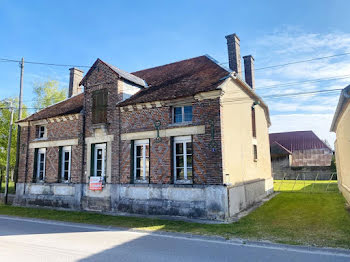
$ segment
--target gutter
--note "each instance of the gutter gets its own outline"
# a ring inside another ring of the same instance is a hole
[[[349,85],[343,89],[340,95],[338,103],[333,119],[330,130],[330,132],[336,132],[336,126],[338,122],[339,117],[341,114],[343,110],[344,105],[350,98],[350,85]]]

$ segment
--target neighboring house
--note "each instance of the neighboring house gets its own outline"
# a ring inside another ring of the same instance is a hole
[[[252,56],[244,57],[246,82],[241,79],[241,62],[238,36],[234,34],[227,36],[230,70],[224,68],[207,55],[131,73],[126,72],[98,59],[83,78],[80,69],[71,68],[71,75],[69,93],[71,97],[19,121],[21,128],[19,175],[15,203],[19,205],[38,205],[74,209],[165,215],[175,215],[216,219],[225,219],[235,214],[273,191],[273,182],[271,172],[268,132],[270,123],[268,107],[254,91],[254,73]],[[98,190],[101,181],[103,185],[102,190]],[[84,92],[80,89],[84,85]]]
[[[322,179],[329,179],[331,171],[331,164],[333,153],[332,149],[323,141],[315,135],[313,131],[293,131],[295,132],[272,133],[269,135],[270,139],[270,147],[272,167],[275,180],[276,179],[280,179],[287,174],[288,178],[295,177],[304,172],[310,174],[311,180],[313,175],[322,174],[319,178]]]
[[[338,186],[341,191],[346,199],[350,204],[350,139],[350,85],[343,89],[341,93],[336,111],[333,120],[331,127],[331,131],[336,133],[335,149],[336,163],[337,172],[338,178]]]

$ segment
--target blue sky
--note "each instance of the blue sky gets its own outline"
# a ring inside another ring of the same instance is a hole
[[[23,57],[28,61],[36,61],[61,64],[90,65],[99,58],[130,72],[205,54],[209,54],[220,62],[227,62],[226,34],[237,33],[241,40],[241,55],[253,54],[257,68],[316,57],[333,55],[350,51],[350,20],[348,19],[349,1],[197,1],[19,1],[0,0],[0,58],[17,59]],[[333,114],[338,100],[339,92],[321,95],[266,99],[271,111],[272,125],[269,131],[307,130],[311,129],[322,138],[333,144],[334,135],[328,132]],[[309,79],[325,78],[350,74],[350,55],[328,59],[283,67],[256,71],[257,92],[262,96],[315,90],[343,88],[350,82],[350,78],[276,88],[263,89],[267,86]],[[61,87],[68,87],[69,67],[57,67],[33,65],[26,64],[24,78],[24,100],[27,105],[31,105],[33,83],[50,79],[59,80]],[[0,62],[0,99],[18,95],[19,81],[19,68],[17,64]]]

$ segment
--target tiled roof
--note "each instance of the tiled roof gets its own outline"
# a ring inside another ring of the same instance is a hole
[[[33,114],[26,118],[19,121],[17,122],[33,121],[43,119],[60,116],[63,115],[79,113],[83,108],[84,94],[82,93],[65,100],[50,106],[39,111]]]
[[[288,150],[292,152],[296,150],[320,149],[327,149],[331,150],[322,140],[315,135],[313,131],[294,131],[294,132],[272,133],[269,135],[270,141],[270,145],[271,145],[275,142],[276,142],[281,145]]]
[[[142,103],[160,100],[167,100],[195,95],[200,92],[215,90],[224,80],[223,78],[227,76],[230,72],[220,66],[207,56],[200,56],[197,57],[177,62],[136,72],[132,73],[132,74],[145,80],[149,87],[140,91],[120,104],[123,106],[138,103]]]

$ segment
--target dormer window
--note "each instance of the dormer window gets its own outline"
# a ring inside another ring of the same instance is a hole
[[[173,110],[173,122],[175,123],[192,122],[192,106],[182,106],[180,107],[174,107]]]
[[[36,138],[41,139],[46,137],[46,126],[42,125],[38,125],[37,127],[36,125]]]

